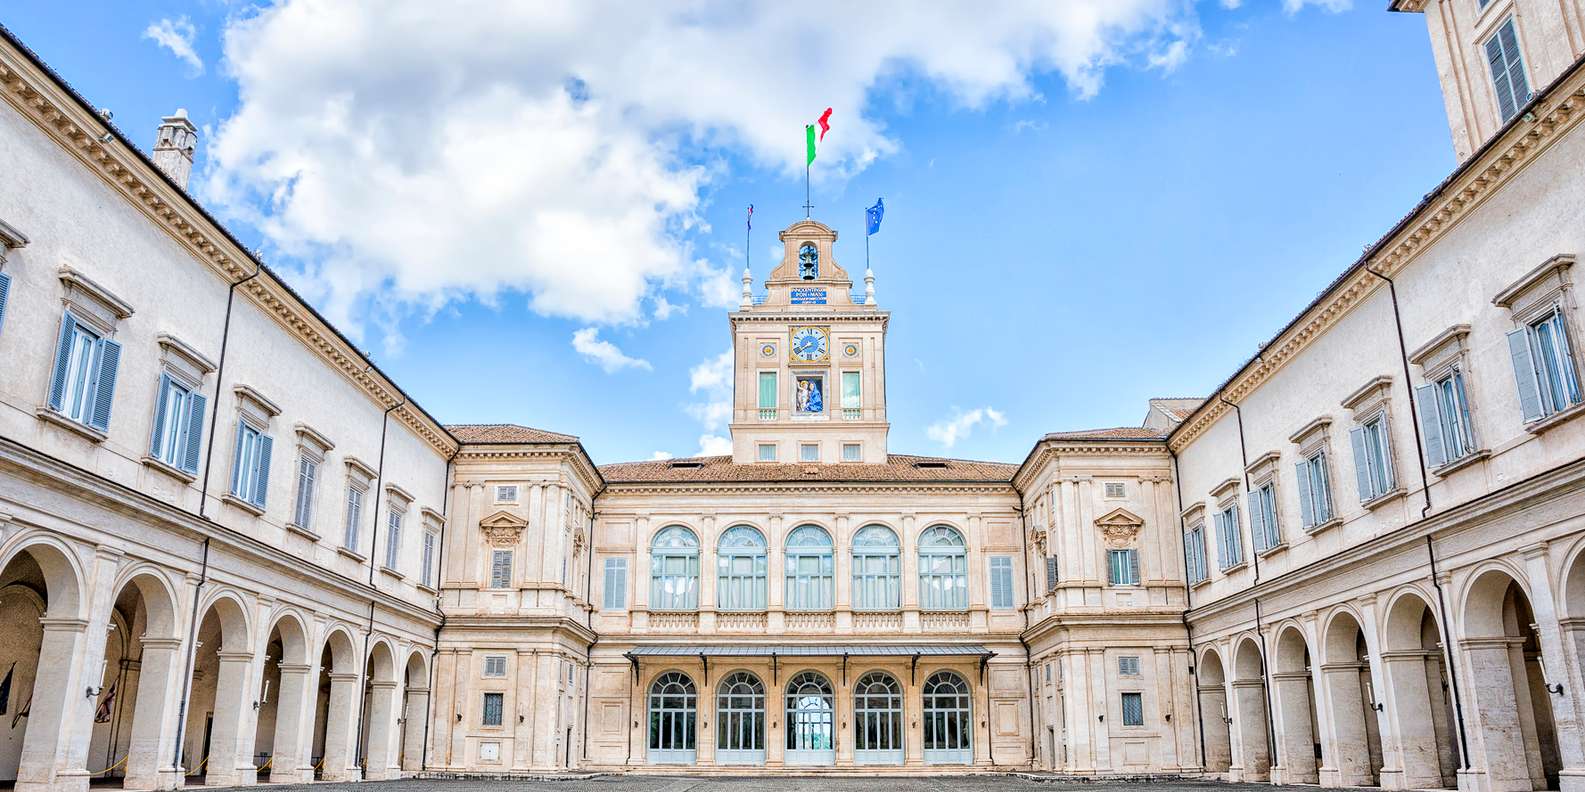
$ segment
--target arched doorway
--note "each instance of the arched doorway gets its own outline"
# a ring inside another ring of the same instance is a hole
[[[1540,666],[1540,651],[1529,600],[1515,579],[1503,571],[1492,569],[1479,574],[1469,587],[1464,604],[1464,637],[1462,644],[1469,666],[1476,732],[1471,743],[1471,762],[1487,773],[1491,789],[1557,789],[1560,762],[1550,698]]]
[[[1205,739],[1205,765],[1208,772],[1227,772],[1232,764],[1230,718],[1227,697],[1226,677],[1222,661],[1215,649],[1207,648],[1200,657],[1197,673],[1200,716],[1203,722]]]
[[[175,686],[180,677],[181,641],[177,634],[174,595],[164,580],[147,571],[136,575],[122,585],[111,611],[103,667],[92,717],[93,723],[86,767],[96,780],[121,779],[125,789],[153,789],[159,786],[158,767],[170,764],[175,731],[169,727],[172,702],[181,694]]]
[[[40,658],[81,658],[86,633],[80,609],[81,584],[77,571],[63,549],[49,543],[36,543],[14,552],[0,570],[0,636],[0,662],[4,662],[3,676],[11,681],[7,695],[0,698],[0,781],[44,787],[53,782],[63,744],[66,713],[80,702],[84,692],[72,662],[39,663]]]
[[[392,749],[395,730],[397,681],[395,674],[395,658],[390,646],[384,639],[374,643],[366,663],[364,676],[365,682],[362,708],[363,718],[361,756],[364,778],[370,780],[383,780],[400,774],[399,767],[395,765],[396,751]]]
[[[924,758],[927,764],[972,764],[972,706],[969,686],[962,676],[952,671],[938,671],[927,679],[923,688],[923,740]]]
[[[697,690],[691,678],[681,672],[671,671],[662,674],[651,684],[648,697],[648,761],[652,764],[694,764],[696,759]]]
[[[855,687],[854,698],[856,743],[855,763],[871,765],[901,765],[904,760],[904,719],[902,687],[896,678],[886,672],[872,671],[862,676]]]
[[[1328,703],[1332,755],[1325,756],[1326,767],[1332,772],[1325,781],[1330,785],[1353,786],[1378,786],[1383,765],[1379,728],[1365,637],[1357,619],[1348,611],[1338,611],[1326,626],[1323,642],[1322,683]]]
[[[429,707],[429,674],[426,654],[419,650],[414,650],[409,655],[405,670],[403,715],[401,723],[401,755],[399,764],[403,772],[417,772],[423,768],[423,745]]]
[[[200,618],[189,696],[189,704],[182,745],[183,766],[189,776],[201,777],[206,785],[235,785],[251,778],[253,769],[252,756],[243,752],[242,728],[245,706],[250,715],[252,700],[248,698],[250,669],[253,658],[245,606],[236,596],[226,593],[211,599]]]
[[[1233,724],[1237,737],[1236,766],[1242,770],[1236,781],[1268,780],[1271,761],[1263,658],[1255,639],[1246,637],[1239,643],[1234,655],[1233,706]]]
[[[822,674],[812,671],[805,671],[792,676],[786,688],[786,747],[785,762],[789,765],[830,765],[834,763],[834,699],[832,685]]]
[[[320,652],[320,666],[315,702],[315,726],[313,746],[310,756],[316,779],[334,781],[357,780],[358,772],[352,750],[353,730],[355,726],[359,675],[356,649],[348,631],[338,628],[331,631]]]
[[[307,743],[305,726],[308,715],[306,710],[310,668],[306,633],[302,624],[294,615],[282,615],[272,626],[267,642],[259,693],[254,749],[254,764],[260,768],[259,777],[277,783],[292,783],[304,781],[310,767],[304,767],[303,749]]]
[[[1456,788],[1458,763],[1456,723],[1445,665],[1440,627],[1428,602],[1418,595],[1410,593],[1400,597],[1390,606],[1385,623],[1383,661],[1384,669],[1392,694],[1389,710],[1396,722],[1398,767],[1387,767],[1403,774],[1398,789]]]
[[[1306,640],[1298,627],[1289,626],[1281,630],[1277,638],[1272,678],[1275,695],[1275,718],[1279,740],[1278,761],[1282,783],[1318,783],[1317,742],[1318,725],[1316,720],[1311,669],[1311,656]]]
[[[717,742],[716,763],[724,765],[763,765],[765,758],[765,687],[758,677],[748,672],[738,671],[726,676],[718,686],[716,715],[717,727]]]

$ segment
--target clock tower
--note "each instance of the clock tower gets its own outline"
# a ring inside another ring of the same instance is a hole
[[[807,218],[780,232],[785,254],[765,282],[766,294],[754,297],[750,272],[743,272],[743,304],[730,315],[735,363],[734,400],[731,428],[735,464],[886,463],[888,425],[885,396],[884,345],[889,314],[875,306],[872,274],[866,273],[866,292],[855,297],[851,278],[834,257],[835,230]]]

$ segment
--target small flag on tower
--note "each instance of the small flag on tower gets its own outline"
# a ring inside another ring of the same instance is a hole
[[[806,167],[812,164],[816,157],[816,134],[814,125],[806,125]]]
[[[879,231],[883,216],[884,211],[883,200],[878,197],[876,203],[872,206],[866,209],[867,231],[867,235],[873,235]]]
[[[832,108],[827,107],[817,121],[820,128],[819,141],[823,142],[824,134],[830,130],[829,120],[832,113]]]
[[[754,207],[752,203],[747,206],[747,229],[752,230],[752,218],[754,211]]]

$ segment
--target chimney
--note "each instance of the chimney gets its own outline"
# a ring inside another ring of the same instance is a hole
[[[189,120],[185,109],[179,107],[173,115],[164,117],[157,131],[157,139],[153,151],[153,162],[184,191],[187,187],[194,158],[197,136],[196,128]]]

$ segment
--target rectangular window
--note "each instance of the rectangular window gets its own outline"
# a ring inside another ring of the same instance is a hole
[[[246,421],[239,421],[235,449],[231,493],[236,497],[261,509],[265,508],[273,440],[261,430]]]
[[[777,458],[777,448],[775,444],[771,443],[762,443],[758,445],[757,459],[761,462],[775,462]]]
[[[1140,658],[1137,656],[1120,656],[1118,662],[1119,675],[1124,676],[1140,676]]]
[[[516,503],[518,500],[518,487],[515,485],[499,485],[495,487],[495,501],[498,503]]]
[[[1420,386],[1415,389],[1428,465],[1435,468],[1465,457],[1476,449],[1466,392],[1461,371],[1457,366],[1431,384]]]
[[[1142,693],[1136,692],[1126,692],[1121,694],[1121,703],[1123,726],[1144,726],[1143,714]]]
[[[1137,549],[1114,549],[1108,550],[1109,584],[1116,586],[1131,586],[1139,584],[1139,573]]]
[[[438,544],[438,532],[426,530],[423,537],[422,554],[422,572],[421,581],[422,585],[433,588],[435,584],[436,572],[436,559]]]
[[[303,453],[299,458],[297,481],[297,495],[294,507],[293,523],[306,531],[311,529],[319,461]]]
[[[1379,414],[1349,431],[1355,460],[1357,483],[1361,502],[1368,502],[1393,490],[1395,486],[1394,475],[1390,454],[1390,442],[1388,430],[1388,420],[1385,414]]]
[[[1014,603],[1012,558],[1008,556],[992,556],[990,560],[991,606],[995,609],[1013,609]]]
[[[1057,586],[1059,582],[1059,569],[1058,558],[1054,555],[1046,557],[1045,561],[1046,573],[1046,587],[1048,591],[1054,590]]]
[[[483,693],[483,707],[481,723],[484,726],[493,726],[498,727],[502,725],[503,717],[504,693]]]
[[[1315,453],[1297,464],[1297,478],[1303,527],[1308,530],[1332,520],[1332,511],[1329,472],[1325,450]]]
[[[347,490],[344,533],[344,548],[356,551],[359,543],[361,511],[365,490],[355,486],[349,486]]]
[[[819,446],[816,444],[800,444],[800,461],[810,463],[819,462]]]
[[[202,445],[203,421],[206,404],[205,397],[166,374],[162,374],[150,449],[150,455],[161,462],[189,473],[196,474]]]
[[[844,443],[842,446],[842,460],[845,462],[862,462],[862,448],[861,444],[855,443]]]
[[[483,677],[497,678],[506,676],[506,664],[507,658],[503,655],[487,655],[484,659],[484,664]]]
[[[627,559],[623,558],[612,557],[604,560],[603,608],[609,610],[620,610],[624,608],[626,603]]]
[[[1207,557],[1206,553],[1204,523],[1197,523],[1185,533],[1186,571],[1190,583],[1194,584],[1204,581],[1208,576]]]
[[[760,420],[775,420],[777,416],[778,378],[778,373],[774,371],[761,371],[758,376],[758,408]]]
[[[1126,493],[1124,482],[1106,482],[1104,486],[1104,491],[1105,497],[1112,499],[1125,497]]]
[[[1489,65],[1502,121],[1507,123],[1530,99],[1530,90],[1517,38],[1514,19],[1508,18],[1484,44],[1485,52]]]
[[[861,371],[843,371],[841,375],[841,380],[843,416],[845,420],[859,420],[862,416],[861,383]]]
[[[3,327],[3,323],[11,280],[10,276],[0,271],[0,327]]]
[[[497,589],[509,588],[511,584],[513,557],[513,552],[509,550],[492,550],[489,587]]]
[[[1230,505],[1214,516],[1214,520],[1217,533],[1219,569],[1225,571],[1243,563],[1240,526],[1237,503]]]
[[[388,513],[386,551],[384,565],[387,569],[397,570],[400,547],[403,521],[405,517],[405,512],[392,507]]]
[[[1569,408],[1581,402],[1580,384],[1561,307],[1555,307],[1548,314],[1508,334],[1523,418],[1528,423]]]
[[[1257,552],[1262,552],[1276,546],[1281,543],[1274,488],[1274,483],[1268,482],[1249,494],[1250,517],[1252,525],[1252,533]]]
[[[102,336],[67,312],[63,317],[48,402],[51,409],[67,418],[107,433],[121,348],[120,344]]]

